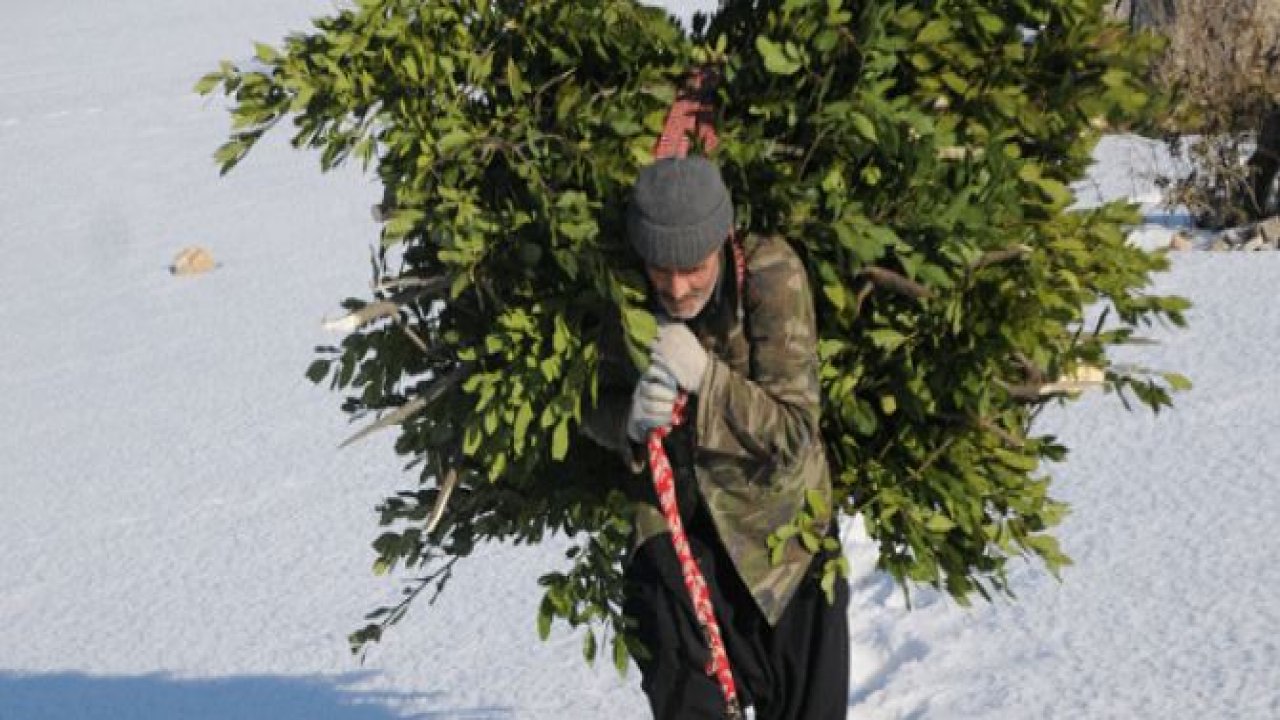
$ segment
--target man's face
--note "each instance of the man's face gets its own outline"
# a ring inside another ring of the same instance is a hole
[[[722,247],[718,249],[695,266],[684,268],[668,268],[646,264],[646,272],[665,311],[674,319],[687,320],[693,318],[703,309],[713,293],[720,274]]]

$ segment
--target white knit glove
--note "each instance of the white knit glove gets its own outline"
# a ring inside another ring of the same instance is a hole
[[[652,365],[638,382],[635,388],[626,427],[627,436],[636,443],[645,443],[650,430],[670,425],[674,405],[678,392],[676,380],[660,367]]]
[[[664,369],[673,377],[680,388],[690,393],[698,392],[709,363],[708,354],[697,338],[682,321],[664,321],[659,324],[657,336],[651,348],[651,363]]]

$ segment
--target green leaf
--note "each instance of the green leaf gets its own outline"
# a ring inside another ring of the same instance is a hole
[[[491,482],[497,481],[506,470],[506,453],[497,453],[490,466],[488,475]]]
[[[634,357],[638,355],[647,364],[648,349],[657,334],[657,322],[652,313],[637,307],[626,307],[623,312],[623,320],[629,347]]]
[[[474,456],[482,441],[483,436],[479,427],[475,425],[468,425],[464,432],[464,443],[463,450],[465,455],[470,456]]]
[[[513,427],[513,431],[515,446],[519,452],[526,444],[527,430],[533,418],[533,411],[532,406],[528,403],[524,403],[517,410]]]
[[[992,34],[1000,34],[1005,28],[1005,23],[996,15],[985,10],[981,10],[976,13],[976,18],[983,29]]]
[[[878,141],[878,135],[874,124],[869,117],[862,113],[858,112],[854,112],[850,114],[850,119],[859,135],[868,140],[874,142]]]
[[[467,76],[469,81],[473,83],[480,84],[487,80],[492,71],[494,54],[493,51],[471,55],[467,60]]]
[[[813,41],[813,47],[820,52],[826,53],[832,51],[837,46],[840,36],[838,31],[834,28],[828,27],[819,32],[815,37]]]
[[[451,282],[449,296],[452,299],[457,299],[471,284],[471,278],[465,273],[457,273]]]
[[[1176,391],[1187,391],[1192,389],[1193,385],[1191,381],[1183,375],[1176,373],[1163,373],[1162,376],[1172,389]]]
[[[788,76],[797,72],[801,67],[801,63],[789,56],[784,46],[774,42],[765,36],[761,35],[756,38],[755,46],[764,61],[766,70],[770,73],[776,75]]]
[[[898,406],[896,398],[891,394],[884,394],[879,397],[882,412],[886,415],[893,415],[896,411]]]
[[[939,77],[944,84],[955,93],[959,94],[963,94],[969,90],[969,83],[964,79],[954,72],[948,70],[940,74]]]
[[[950,21],[946,19],[940,18],[929,22],[924,26],[916,37],[917,42],[924,45],[932,45],[937,44],[951,37]]]
[[[571,335],[571,332],[562,315],[557,315],[554,321],[553,342],[553,348],[558,353],[563,353],[568,348]]]
[[[1124,87],[1129,79],[1131,75],[1121,67],[1111,67],[1104,72],[1101,78],[1101,82],[1108,87],[1115,89]]]
[[[824,294],[834,307],[838,310],[844,310],[847,306],[846,288],[840,284],[828,284],[823,286],[823,290]]]
[[[914,7],[910,6],[900,7],[893,13],[892,22],[902,29],[908,31],[913,30],[921,25],[924,21],[924,14]]]
[[[317,384],[323,381],[328,374],[333,361],[326,359],[317,359],[310,364],[305,374],[310,381]]]
[[[251,143],[244,140],[231,140],[219,147],[215,152],[213,157],[216,163],[220,165],[220,173],[224,175],[236,166],[243,158],[249,150]]]
[[[1041,178],[1036,181],[1036,185],[1048,196],[1053,204],[1057,206],[1065,206],[1070,204],[1073,200],[1073,196],[1069,188],[1061,182],[1046,178]]]
[[[439,153],[443,155],[451,152],[469,143],[473,138],[472,134],[460,128],[455,128],[439,139],[436,146]]]
[[[255,56],[264,63],[273,63],[280,58],[279,52],[273,47],[264,43],[259,42],[255,44]]]
[[[509,58],[507,63],[506,74],[507,82],[509,89],[514,97],[518,99],[528,92],[528,86],[524,81],[520,69],[515,63],[513,59]]]
[[[925,524],[926,529],[935,533],[944,533],[948,532],[957,526],[952,520],[942,513],[933,513]]]
[[[554,611],[553,605],[548,597],[545,594],[539,606],[536,619],[538,635],[541,641],[545,641],[549,638]]]
[[[419,210],[411,209],[395,210],[384,227],[384,231],[387,237],[396,239],[403,238],[411,233],[419,223],[425,219],[425,213]]]
[[[810,489],[806,491],[806,500],[809,507],[817,517],[826,517],[830,512],[830,506],[823,494],[819,491],[815,489]]]
[[[1070,564],[1070,559],[1061,552],[1061,548],[1057,539],[1048,535],[1038,534],[1026,538],[1023,543],[1030,549],[1043,557],[1046,562],[1055,565]]]
[[[903,345],[908,337],[893,328],[877,328],[868,332],[867,335],[873,345],[891,352],[897,349]]]
[[[838,571],[828,563],[824,568],[820,584],[821,588],[828,603],[834,604],[835,600],[835,586],[838,579]]]
[[[784,543],[779,543],[770,548],[770,564],[775,567],[781,564],[785,556],[786,544]]]
[[[576,85],[570,84],[566,84],[559,92],[555,108],[555,112],[557,120],[562,122],[571,115],[580,99],[582,95]]]
[[[551,452],[553,459],[560,461],[564,459],[567,453],[569,444],[568,417],[564,417],[556,426],[553,432]]]
[[[211,72],[201,77],[199,81],[194,85],[193,91],[198,94],[205,95],[213,91],[218,85],[222,83],[224,77],[221,72]]]
[[[630,137],[638,134],[644,131],[644,127],[641,123],[631,119],[627,118],[625,119],[617,119],[611,122],[610,126],[613,131],[620,136],[625,137]]]
[[[1006,465],[1011,468],[1025,472],[1030,472],[1035,470],[1039,464],[1038,457],[1016,453],[1001,449],[996,449],[992,451],[993,455]]]
[[[621,676],[625,677],[629,664],[629,656],[623,634],[615,634],[612,640],[613,661],[615,667]]]
[[[862,400],[854,399],[852,412],[855,428],[860,435],[865,436],[869,436],[876,432],[879,426],[879,423],[870,405]]]

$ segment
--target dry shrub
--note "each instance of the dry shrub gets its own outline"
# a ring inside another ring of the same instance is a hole
[[[1168,182],[1166,200],[1172,205],[1187,205],[1201,226],[1220,227],[1238,224],[1266,213],[1269,182],[1259,182],[1259,157],[1249,160],[1266,117],[1280,110],[1280,4],[1275,0],[1194,0],[1179,3],[1173,17],[1158,28],[1169,40],[1168,50],[1153,71],[1161,84],[1172,91],[1177,111],[1170,118],[1168,130],[1173,133],[1197,135],[1190,143],[1171,142],[1175,154],[1185,153],[1195,169],[1189,177]],[[1261,154],[1274,153],[1277,149],[1263,147]]]
[[[1175,91],[1182,102],[1183,111],[1177,119],[1183,129],[1208,134],[1256,130],[1261,117],[1280,99],[1280,80],[1276,76],[1280,69],[1280,2],[1273,0],[1198,0],[1179,4],[1172,21],[1166,21],[1160,29],[1169,37],[1168,50],[1155,69],[1156,77]]]

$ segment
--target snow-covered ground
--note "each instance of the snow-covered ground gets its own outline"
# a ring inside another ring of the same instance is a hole
[[[359,665],[349,655],[344,636],[395,589],[369,574],[375,503],[399,483],[400,467],[385,436],[337,452],[349,430],[333,395],[302,378],[313,345],[331,342],[318,323],[343,296],[364,294],[375,187],[352,169],[321,176],[314,156],[289,150],[282,134],[270,138],[234,173],[220,180],[209,156],[228,131],[220,103],[193,96],[190,85],[221,58],[247,55],[251,40],[273,41],[333,6],[321,0],[198,2],[63,0],[7,6],[0,30],[0,258],[0,411],[0,720],[239,718],[261,720],[433,718],[646,718],[637,676],[582,665],[578,638],[560,630],[542,644],[533,629],[538,573],[560,563],[559,548],[489,548],[467,562],[437,606],[419,608]],[[1163,344],[1132,349],[1123,359],[1188,374],[1198,385],[1169,414],[1127,413],[1114,397],[1094,396],[1041,420],[1074,450],[1068,464],[1055,469],[1057,493],[1076,508],[1060,535],[1076,562],[1061,585],[1034,567],[1014,571],[1019,599],[965,610],[926,592],[908,612],[890,582],[873,571],[874,549],[853,536],[851,719],[1197,718],[1271,720],[1280,717],[1280,568],[1275,560],[1274,518],[1280,517],[1280,447],[1268,435],[1280,422],[1280,383],[1269,375],[1280,348],[1280,306],[1272,299],[1280,260],[1275,254],[1180,253],[1154,290],[1194,300],[1188,331],[1151,330]],[[1153,143],[1112,137],[1100,148],[1094,179],[1078,186],[1083,202],[1122,195],[1144,201],[1150,216],[1134,241],[1161,245],[1178,216],[1160,216],[1149,172],[1165,161]],[[164,266],[189,243],[208,246],[223,266],[199,279],[174,279]]]
[[[1163,141],[1129,135],[1104,137],[1095,148],[1094,157],[1097,161],[1088,177],[1075,184],[1076,208],[1094,207],[1107,201],[1123,198],[1139,205],[1144,222],[1130,233],[1129,240],[1134,245],[1151,250],[1167,248],[1174,233],[1180,231],[1190,238],[1196,248],[1205,248],[1210,244],[1215,232],[1192,228],[1190,214],[1185,207],[1170,207],[1166,205],[1158,179],[1183,178],[1192,170],[1185,158],[1174,158]]]

